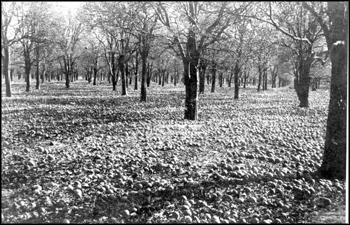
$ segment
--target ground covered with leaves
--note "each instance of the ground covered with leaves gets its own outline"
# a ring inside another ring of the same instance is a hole
[[[63,82],[44,84],[41,89],[25,93],[24,83],[13,84],[13,98],[2,97],[2,128],[1,139],[2,161],[1,180],[2,184],[1,221],[7,223],[129,223],[139,222],[156,223],[310,223],[320,210],[332,211],[337,203],[345,200],[345,185],[344,181],[319,179],[309,175],[321,165],[328,109],[329,93],[325,88],[310,93],[310,109],[300,109],[294,89],[284,88],[258,92],[254,88],[240,89],[240,100],[233,100],[233,88],[218,88],[216,93],[207,92],[199,97],[199,121],[184,121],[184,85],[176,87],[169,85],[163,88],[153,83],[148,91],[148,103],[139,103],[139,91],[129,90],[129,95],[122,97],[119,92],[112,92],[109,84],[103,83],[96,86],[79,81],[72,84],[69,90],[65,90]]]

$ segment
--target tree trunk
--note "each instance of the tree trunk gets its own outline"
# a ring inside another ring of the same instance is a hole
[[[5,78],[6,93],[6,97],[11,97],[12,95],[11,84],[11,80],[9,74],[10,56],[10,51],[8,47],[6,45],[3,49],[2,57],[3,67],[3,71]]]
[[[234,94],[234,99],[238,99],[239,97],[239,85],[238,83],[240,70],[241,70],[238,64],[238,62],[236,62],[234,70],[234,83],[235,87]]]
[[[204,94],[205,84],[205,74],[207,65],[203,64],[205,63],[201,61],[200,65],[199,78],[199,94]]]
[[[136,56],[135,68],[134,75],[135,76],[134,79],[134,90],[138,90],[138,69],[139,65],[137,64],[139,64],[138,57],[138,53]]]
[[[184,119],[191,120],[197,120],[198,117],[197,94],[198,79],[197,68],[199,60],[199,53],[196,48],[196,39],[194,31],[190,30],[189,29],[189,33],[187,41],[187,50],[189,54],[189,59],[183,59],[184,71],[184,80],[186,88],[185,109],[184,115]]]
[[[96,85],[97,73],[97,69],[95,66],[93,69],[94,78],[93,81],[93,85]]]
[[[152,76],[152,72],[153,62],[150,66],[149,62],[148,64],[147,68],[148,66],[147,73],[147,87],[151,86],[150,85],[151,80]]]
[[[166,75],[165,76],[166,72],[166,69],[163,69],[162,72],[162,87],[164,87]]]
[[[221,89],[223,82],[223,73],[221,72],[219,72],[219,86]]]
[[[147,54],[146,50],[142,50],[144,51],[141,53],[142,62],[142,66],[141,83],[141,97],[140,101],[142,102],[146,102],[147,100],[146,82],[146,76],[148,72],[147,65],[146,66],[147,60]]]
[[[215,92],[215,88],[216,76],[216,64],[214,61],[212,71],[212,83],[211,92]]]
[[[121,94],[122,96],[127,95],[127,91],[126,87],[127,83],[125,75],[125,68],[124,63],[125,57],[124,55],[120,55],[118,59],[120,72],[121,72],[122,88],[122,92]]]
[[[262,78],[262,74],[263,72],[261,67],[259,64],[258,69],[259,75],[258,79],[258,83],[257,87],[258,85],[257,89],[258,93],[260,91],[260,87]]]
[[[348,61],[347,57],[348,43],[348,10],[343,2],[329,2],[328,5],[330,21],[333,21],[330,28],[331,34],[327,39],[328,49],[331,49],[330,56],[332,66],[331,73],[331,83],[329,109],[327,123],[326,138],[322,165],[317,172],[322,177],[328,179],[346,179],[347,149],[346,142],[347,124],[347,74],[348,70],[347,65]]]
[[[309,95],[310,77],[309,76],[310,69],[313,58],[313,56],[309,56],[305,59],[302,59],[298,69],[299,79],[297,80],[296,91],[300,102],[299,107],[309,107],[309,103],[308,99]]]

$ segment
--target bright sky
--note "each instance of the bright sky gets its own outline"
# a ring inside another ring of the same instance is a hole
[[[79,6],[83,4],[84,2],[65,1],[60,1],[58,2],[51,2],[55,5],[57,4],[59,7],[58,11],[59,10],[63,9],[62,13],[66,13],[70,10],[71,12],[75,12]]]

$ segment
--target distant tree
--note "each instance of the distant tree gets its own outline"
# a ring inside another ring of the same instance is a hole
[[[70,17],[65,25],[62,27],[61,34],[59,41],[60,54],[59,59],[59,63],[63,72],[65,76],[65,84],[66,88],[69,88],[75,65],[80,54],[78,50],[78,43],[80,39],[81,35],[83,31],[82,23],[76,21],[74,18]]]
[[[348,2],[328,2],[326,10],[324,8],[324,4],[318,5],[314,3],[309,4],[303,1],[302,5],[306,9],[315,17],[322,28],[325,36],[332,66],[331,73],[331,83],[329,109],[327,123],[326,137],[324,149],[323,162],[317,173],[322,177],[330,179],[346,179],[347,148],[346,144],[347,140],[346,136],[347,118],[347,89],[348,67],[348,60],[347,56],[348,50],[349,30],[349,7]]]

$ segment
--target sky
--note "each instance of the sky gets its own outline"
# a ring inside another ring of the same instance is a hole
[[[61,1],[57,2],[51,2],[58,5],[59,7],[58,11],[59,10],[63,9],[62,13],[66,14],[70,9],[71,12],[75,12],[79,6],[83,4],[84,2],[65,1]]]

